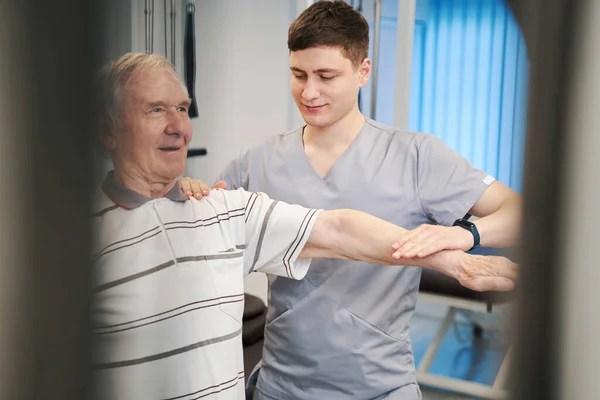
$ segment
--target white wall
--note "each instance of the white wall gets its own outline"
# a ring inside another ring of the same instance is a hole
[[[240,150],[262,140],[270,135],[289,130],[301,124],[300,116],[293,103],[289,91],[289,67],[287,45],[287,29],[298,13],[298,3],[294,1],[268,0],[255,0],[251,2],[235,0],[196,1],[196,93],[199,115],[193,122],[195,135],[191,146],[208,148],[208,156],[191,160],[186,171],[189,175],[212,182],[230,160],[238,154]]]

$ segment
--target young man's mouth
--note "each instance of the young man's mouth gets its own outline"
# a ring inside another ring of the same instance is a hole
[[[327,106],[327,104],[315,106],[309,106],[305,104],[303,104],[304,107],[307,111],[312,112],[317,112],[321,110],[325,107]]]

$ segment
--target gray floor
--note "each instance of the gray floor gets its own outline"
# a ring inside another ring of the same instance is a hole
[[[447,336],[436,357],[437,362],[432,365],[437,365],[435,373],[444,376],[464,379],[468,376],[477,381],[488,384],[492,382],[508,345],[508,331],[507,327],[511,325],[509,313],[505,310],[490,313],[469,313],[458,316],[452,330]],[[417,367],[425,350],[430,343],[444,317],[447,308],[442,305],[419,300],[411,324],[411,336]],[[473,397],[453,393],[438,391],[428,387],[421,387],[424,400],[475,400]],[[485,339],[478,341],[464,340],[469,338],[470,328],[474,322],[483,327]]]
[[[421,388],[422,393],[423,397],[423,400],[473,400],[473,398],[454,394],[444,393],[425,388]]]

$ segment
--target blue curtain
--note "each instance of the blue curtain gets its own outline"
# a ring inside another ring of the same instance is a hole
[[[528,75],[529,68],[524,41],[514,17],[503,0],[417,0],[412,66],[409,129],[436,135],[450,147],[471,161],[473,165],[486,171],[517,191],[521,191],[523,166]],[[397,0],[384,0],[381,30],[377,120],[393,125],[393,98],[396,51]],[[363,98],[362,110],[368,109]]]

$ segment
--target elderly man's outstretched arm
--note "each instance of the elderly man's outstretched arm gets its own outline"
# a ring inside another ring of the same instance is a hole
[[[424,258],[405,258],[393,257],[394,250],[392,245],[408,230],[360,211],[346,209],[342,210],[322,211],[318,217],[307,243],[300,254],[300,258],[337,258],[362,261],[385,265],[419,266],[436,270],[455,278],[464,286],[477,291],[497,290],[504,291],[513,289],[517,274],[517,265],[504,257],[471,255],[458,250],[445,250]]]

